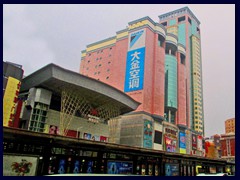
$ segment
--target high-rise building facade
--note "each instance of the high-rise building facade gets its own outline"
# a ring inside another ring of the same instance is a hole
[[[231,133],[235,133],[235,118],[230,118],[232,119],[227,119],[225,122],[225,132],[226,134]]]
[[[150,17],[145,17],[128,23],[127,28],[120,31],[116,32],[116,36],[88,45],[86,49],[82,51],[82,56],[80,68],[80,73],[87,76],[97,79],[111,85],[128,94],[137,101],[141,103],[135,112],[138,113],[145,113],[163,121],[179,126],[179,127],[192,130],[200,135],[204,135],[204,124],[202,80],[201,53],[201,49],[200,22],[191,11],[188,7],[185,7],[159,16],[159,22],[154,22]]]

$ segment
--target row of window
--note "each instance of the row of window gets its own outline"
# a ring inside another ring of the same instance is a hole
[[[180,10],[180,11],[173,13],[172,13],[168,15],[163,16],[159,19],[161,20],[165,19],[169,17],[173,17],[177,16],[181,14],[183,14],[187,12],[186,10]]]
[[[196,125],[195,128],[198,129],[202,129],[200,130],[204,129],[200,126]]]
[[[203,120],[202,117],[196,116],[194,118],[199,120]]]
[[[99,50],[98,49],[97,54],[102,53],[103,53],[104,50],[102,49],[103,50]],[[109,49],[111,52],[112,48],[112,47],[110,47]],[[88,56],[91,56],[91,53],[89,53]]]

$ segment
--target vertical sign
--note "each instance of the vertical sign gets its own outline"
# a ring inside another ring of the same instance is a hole
[[[143,147],[148,148],[152,148],[152,135],[153,131],[152,122],[148,120],[144,120],[144,128],[143,143]]]
[[[10,128],[13,124],[14,117],[15,113],[15,108],[17,101],[18,96],[20,87],[21,86],[21,82],[15,78],[9,77],[8,80],[3,100],[3,126],[10,126]]]
[[[145,52],[145,30],[142,29],[131,33],[129,35],[129,42],[128,51],[127,55],[126,66],[125,83],[124,92],[129,92],[143,89],[144,70]]]
[[[197,136],[194,134],[192,134],[192,150],[196,150],[197,148]]]
[[[180,153],[186,154],[186,137],[184,132],[179,132],[179,143]]]
[[[202,136],[198,136],[197,141],[197,149],[198,151],[202,151]]]

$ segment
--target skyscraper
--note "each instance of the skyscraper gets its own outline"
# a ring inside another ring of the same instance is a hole
[[[144,17],[128,23],[128,27],[115,33],[116,35],[101,41],[88,45],[86,49],[82,51],[82,56],[80,68],[80,73],[87,76],[97,79],[113,86],[126,93],[136,100],[141,103],[135,113],[148,115],[156,119],[174,124],[184,129],[189,129],[199,133],[200,135],[204,135],[204,123],[202,82],[201,49],[200,22],[191,11],[188,7],[185,7],[159,16],[159,22],[154,22],[150,17]]]

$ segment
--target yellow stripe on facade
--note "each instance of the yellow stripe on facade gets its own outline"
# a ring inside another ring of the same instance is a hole
[[[159,26],[155,26],[155,30],[160,32],[164,35],[166,36],[166,33],[164,29],[163,28]]]
[[[101,42],[98,44],[96,44],[87,48],[86,50],[87,52],[92,51],[96,49],[97,49],[107,46],[112,45],[116,43],[116,39],[117,38],[113,39],[107,41]]]
[[[171,36],[166,36],[166,41],[175,42],[173,43],[177,44],[177,39]]]
[[[153,29],[155,29],[155,26],[148,20],[144,20],[139,22],[138,22],[129,26],[129,30],[139,27],[146,25],[148,25]]]
[[[124,32],[123,32],[119,34],[117,34],[117,39],[119,39],[123,37],[128,36],[128,31]]]
[[[178,36],[178,26],[174,25],[167,28],[167,33],[171,33],[177,36]]]
[[[183,46],[178,46],[178,50],[184,53],[185,54],[186,53],[185,48],[181,47]]]
[[[81,57],[85,57],[86,56],[86,52],[82,53]]]

